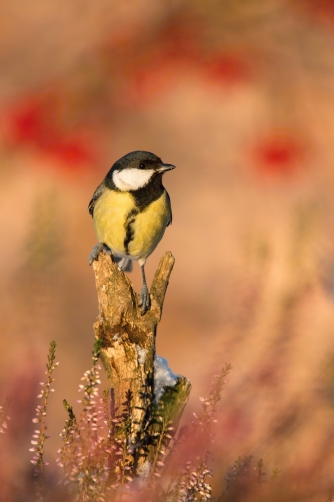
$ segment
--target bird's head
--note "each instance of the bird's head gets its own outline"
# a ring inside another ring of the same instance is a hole
[[[124,191],[134,191],[144,187],[153,179],[158,176],[161,177],[164,172],[174,169],[174,165],[163,163],[161,159],[153,153],[144,151],[134,151],[124,156],[114,163],[106,178],[113,182],[117,189]]]

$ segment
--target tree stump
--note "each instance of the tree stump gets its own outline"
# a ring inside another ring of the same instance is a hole
[[[134,292],[131,282],[106,253],[101,253],[98,260],[93,263],[98,297],[99,314],[94,326],[94,332],[100,347],[100,356],[109,382],[110,408],[111,418],[120,417],[127,421],[127,434],[128,457],[135,475],[152,475],[160,455],[174,435],[190,393],[191,385],[185,377],[173,374],[169,368],[166,360],[156,356],[156,344],[157,326],[161,319],[163,304],[170,276],[175,260],[170,252],[166,252],[162,258],[153,280],[151,288],[151,308],[143,317],[138,306],[139,295]],[[127,406],[128,414],[123,412]]]

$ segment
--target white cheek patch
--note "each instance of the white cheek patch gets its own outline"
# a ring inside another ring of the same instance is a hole
[[[123,191],[136,190],[145,186],[150,180],[155,171],[153,170],[141,170],[134,168],[130,168],[128,169],[124,169],[120,171],[116,170],[113,174],[113,181],[115,185],[119,190]]]

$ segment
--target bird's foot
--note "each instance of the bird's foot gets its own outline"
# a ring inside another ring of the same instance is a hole
[[[148,289],[146,285],[143,285],[141,290],[140,293],[140,298],[138,304],[139,307],[142,307],[142,311],[141,314],[142,316],[150,309],[151,305],[150,295]]]
[[[93,261],[98,260],[99,254],[105,249],[109,249],[103,243],[99,242],[93,248],[89,256],[89,265],[92,265]]]

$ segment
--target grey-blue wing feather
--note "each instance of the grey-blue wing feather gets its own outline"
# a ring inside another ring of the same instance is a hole
[[[169,195],[167,191],[165,191],[167,200],[167,203],[169,207],[170,219],[167,225],[168,227],[172,222],[172,212],[171,203]]]
[[[103,181],[96,189],[94,193],[90,202],[89,201],[88,209],[89,213],[93,218],[94,209],[96,201],[97,201],[104,191],[105,189],[105,185]]]

